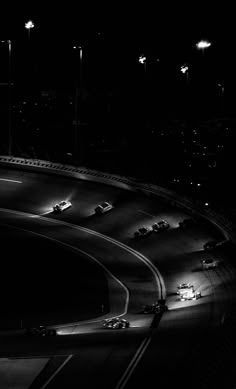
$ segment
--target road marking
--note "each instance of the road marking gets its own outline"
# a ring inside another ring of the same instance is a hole
[[[66,225],[66,226],[80,230],[99,237],[112,243],[120,247],[129,252],[135,256],[148,266],[151,271],[153,274],[159,289],[160,289],[160,294],[161,299],[165,299],[166,293],[164,281],[161,275],[161,274],[157,268],[147,257],[128,246],[106,235],[102,234],[98,232],[81,226],[53,219],[51,219],[44,217],[40,217],[41,219],[58,224]],[[21,214],[25,215],[25,213],[21,212],[19,212]],[[14,211],[10,210],[10,212],[14,212]],[[17,214],[18,212],[19,211],[15,211]],[[0,210],[1,212],[1,207]]]
[[[69,355],[68,357],[59,367],[46,382],[41,388],[42,389],[44,389],[51,381],[58,373],[65,365],[65,364],[69,362],[69,361],[73,356],[73,354]]]
[[[128,246],[108,236],[87,228],[77,225],[70,223],[48,218],[41,216],[40,219],[56,224],[68,226],[68,227],[83,231],[95,236],[99,237],[110,242],[120,247],[129,252],[135,256],[148,266],[154,276],[157,285],[160,292],[160,298],[165,300],[166,295],[166,291],[164,281],[161,274],[157,268],[147,257]],[[35,215],[24,212],[11,210],[9,209],[0,208],[0,211],[7,212],[20,215],[26,217],[26,216],[31,217]]]
[[[137,210],[140,212],[145,214],[154,218],[155,216],[148,213],[144,211],[140,210]]]
[[[22,183],[22,181],[13,180],[9,179],[6,179],[0,178],[1,181],[4,181],[18,183]]]
[[[41,217],[39,218],[53,223],[65,225],[88,233],[102,238],[120,247],[133,254],[143,262],[147,265],[152,272],[156,281],[156,282],[160,289],[161,299],[165,298],[166,291],[164,282],[161,275],[159,271],[156,267],[150,260],[140,253],[133,249],[114,239],[107,236],[81,226],[59,221],[54,219],[50,219],[45,217]],[[130,363],[122,376],[115,389],[123,389],[128,381],[131,375],[142,357],[148,346],[151,340],[152,334],[143,340],[140,346],[136,352]],[[29,216],[29,214],[22,212],[4,209],[0,208],[0,211],[5,211],[23,216]],[[67,361],[64,362],[64,363],[54,374],[46,383],[41,389],[44,389],[51,380],[63,366]],[[53,237],[52,239],[56,241]],[[68,357],[71,358],[72,356]]]
[[[115,388],[116,389],[123,389],[128,381],[134,370],[142,357],[148,346],[151,340],[151,335],[150,335],[144,339],[136,352],[130,363],[122,376]]]

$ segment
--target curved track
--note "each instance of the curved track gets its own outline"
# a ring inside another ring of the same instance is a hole
[[[198,359],[204,346],[210,351],[228,310],[234,300],[234,291],[231,287],[235,280],[235,271],[223,249],[219,250],[222,263],[219,269],[205,272],[200,270],[200,259],[205,255],[202,251],[203,243],[214,238],[220,239],[220,233],[209,224],[204,223],[186,231],[178,230],[178,222],[188,216],[181,210],[168,207],[164,204],[136,193],[128,192],[109,186],[57,177],[9,170],[1,170],[0,203],[1,224],[24,230],[67,246],[71,250],[81,252],[104,268],[108,281],[110,300],[110,311],[106,316],[123,315],[131,321],[131,328],[123,331],[110,331],[102,329],[101,320],[104,315],[97,314],[95,319],[58,326],[58,331],[65,334],[73,333],[78,335],[57,337],[53,339],[29,340],[23,337],[14,338],[5,338],[2,349],[2,356],[15,356],[50,355],[55,362],[62,358],[64,364],[62,368],[48,375],[44,372],[38,379],[40,388],[47,383],[48,388],[56,388],[62,381],[65,388],[80,387],[91,388],[96,380],[96,387],[106,388],[141,387],[156,377],[156,369],[158,365],[158,378],[162,388],[183,382],[180,371],[182,364],[194,374],[194,367],[200,367],[203,362]],[[133,233],[136,228],[162,218],[169,220],[171,228],[161,234],[154,234],[141,241],[133,240]],[[160,323],[152,317],[140,314],[141,306],[166,296],[169,307],[169,311],[163,315]],[[203,298],[197,301],[179,302],[175,294],[177,284],[184,281],[194,282],[195,288],[201,290]],[[215,366],[209,373],[200,375],[192,387],[202,387],[216,377],[220,386],[220,377],[224,377],[223,373],[218,377],[218,370]],[[70,199],[73,205],[71,209],[58,216],[51,213],[52,205],[64,198]],[[109,213],[101,216],[94,215],[95,205],[105,200],[111,201],[116,207]],[[70,270],[79,272],[79,264]],[[58,261],[58,265],[65,266],[65,262]]]

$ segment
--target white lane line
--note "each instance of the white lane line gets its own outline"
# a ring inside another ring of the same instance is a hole
[[[62,245],[64,245],[76,251],[80,252],[85,255],[86,255],[96,262],[96,263],[102,267],[105,272],[109,274],[110,277],[114,279],[117,283],[121,285],[121,287],[125,290],[126,294],[125,302],[124,311],[120,314],[117,316],[122,316],[126,314],[128,309],[129,299],[130,293],[127,287],[116,277],[107,269],[105,265],[104,265],[92,255],[76,247],[43,234],[39,233],[19,227],[9,225],[9,224],[0,222],[0,225],[4,225],[10,227],[36,235],[56,242]],[[72,323],[66,324],[53,326],[53,328],[57,328],[72,327],[79,324],[84,325],[82,324],[95,323],[102,320],[96,320],[86,321],[70,324]]]
[[[102,238],[115,244],[123,248],[134,255],[147,265],[152,272],[154,276],[157,283],[161,290],[161,297],[164,298],[166,293],[164,281],[159,271],[151,261],[143,255],[133,249],[114,239],[107,236],[80,226],[52,219],[49,219],[45,217],[39,217],[49,222],[53,222],[59,224],[63,224],[73,228],[81,230]],[[127,368],[122,376],[115,389],[123,389],[128,381],[130,377],[147,348],[151,340],[152,335],[148,336],[142,342],[139,348],[135,354]],[[29,216],[29,214],[12,210],[8,210],[0,208],[0,211],[7,211],[21,215],[25,216]]]
[[[108,236],[87,228],[77,225],[49,218],[43,217],[43,216],[39,218],[51,223],[68,226],[68,227],[83,231],[89,234],[99,237],[112,243],[120,247],[129,252],[135,256],[140,260],[147,265],[153,274],[159,291],[161,295],[161,299],[165,299],[166,295],[166,291],[164,281],[161,274],[157,268],[147,257],[128,246]],[[26,217],[31,217],[35,215],[24,212],[18,211],[8,209],[0,208],[0,211],[16,214]]]
[[[147,336],[142,342],[128,366],[118,383],[115,388],[116,389],[123,389],[128,381],[130,377],[140,360],[147,348],[151,340],[151,336]]]
[[[73,356],[73,354],[69,355],[68,357],[59,367],[46,382],[41,388],[42,389],[44,389],[52,380],[65,365],[65,364],[69,362],[69,361]]]
[[[140,212],[149,216],[153,217],[154,219],[155,216],[148,213],[144,211],[140,210],[137,211]]]
[[[22,183],[22,181],[13,180],[9,179],[6,179],[0,178],[1,181],[4,181],[18,183]]]

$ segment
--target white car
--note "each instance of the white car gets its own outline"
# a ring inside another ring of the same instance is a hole
[[[186,292],[185,293],[180,295],[180,300],[183,301],[192,300],[196,300],[200,298],[201,298],[201,292],[198,292],[190,290]]]
[[[54,205],[53,207],[53,211],[56,212],[61,212],[67,209],[72,206],[72,203],[70,201],[64,200],[65,201],[61,201],[60,203]]]
[[[103,204],[98,205],[95,209],[95,213],[100,214],[106,213],[106,212],[110,211],[113,207],[110,203],[106,202],[101,203]]]
[[[182,283],[178,285],[177,290],[177,294],[182,295],[190,291],[194,292],[194,286],[192,284],[188,283]]]
[[[117,317],[113,318],[104,320],[103,325],[103,327],[111,329],[119,329],[128,328],[130,325],[129,321],[125,320],[127,319],[118,318],[120,317]]]
[[[158,232],[169,228],[169,223],[167,221],[163,220],[162,220],[158,222],[153,224],[152,228],[154,232]]]
[[[218,265],[218,261],[217,261],[214,259],[205,259],[207,260],[202,260],[202,268],[205,269],[216,268]]]
[[[147,236],[152,233],[152,228],[150,227],[142,227],[140,228],[134,232],[134,236],[135,238],[139,238]]]

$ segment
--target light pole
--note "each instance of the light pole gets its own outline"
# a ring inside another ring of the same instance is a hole
[[[29,21],[25,23],[25,27],[28,31],[28,39],[30,42],[30,32],[32,28],[34,28],[35,25],[34,24],[32,20],[29,20]]]
[[[199,67],[201,74],[201,81],[199,83],[202,90],[203,97],[202,100],[202,104],[203,109],[207,109],[210,90],[210,84],[209,79],[210,81],[209,73],[210,69],[209,67],[209,63],[208,65],[205,57],[204,59],[205,50],[209,48],[212,44],[207,40],[201,40],[196,43],[196,49],[202,51],[202,58],[199,62]]]
[[[78,156],[78,140],[80,141],[79,146],[79,159],[81,162],[82,156],[82,146],[81,137],[79,133],[81,122],[81,100],[82,78],[82,61],[83,55],[82,46],[73,46],[73,50],[78,51],[79,51],[79,81],[77,76],[76,74],[75,91],[74,113],[74,118],[73,122],[74,128],[74,157]]]
[[[144,68],[146,74],[146,65],[147,59],[145,55],[143,54],[142,53],[139,57],[139,64],[140,62],[143,66],[144,64]]]
[[[35,27],[34,21],[30,20],[29,21],[25,23],[25,28],[28,32],[28,68],[28,72],[26,86],[28,97],[34,95],[33,90],[34,92],[33,84],[34,86],[34,67],[33,48],[31,42],[31,29]]]
[[[139,63],[144,67],[144,101],[144,119],[145,127],[147,124],[147,104],[148,106],[147,97],[147,57],[143,54],[141,54],[138,59]]]
[[[4,43],[7,43],[8,45],[8,155],[11,156],[12,154],[12,88],[12,83],[11,79],[12,77],[11,72],[12,74],[11,53],[11,40],[7,40],[3,41],[0,42]]]
[[[221,91],[221,100],[220,98],[221,104],[221,111],[225,110],[224,109],[224,85],[221,83],[219,83],[217,84]]]

